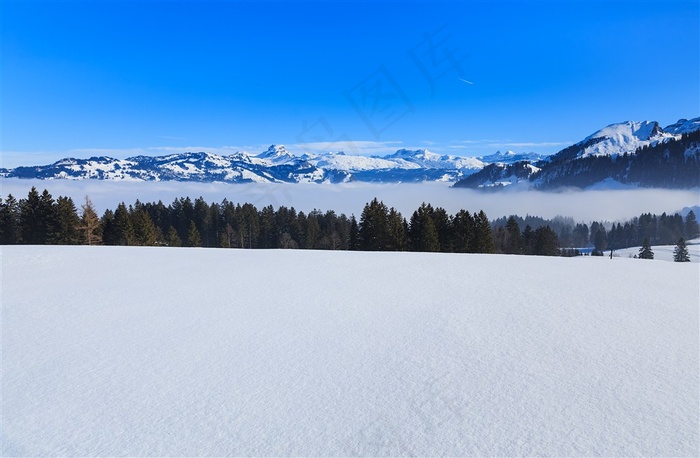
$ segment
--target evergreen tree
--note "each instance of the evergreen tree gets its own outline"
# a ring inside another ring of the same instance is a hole
[[[436,207],[431,215],[438,237],[439,252],[453,252],[452,241],[452,222],[450,217],[445,209],[441,207]]]
[[[356,219],[354,215],[351,215],[350,224],[349,240],[348,245],[349,243],[349,250],[358,250],[360,245],[359,242],[360,237],[359,234],[359,227]]]
[[[188,233],[187,244],[190,247],[202,247],[202,242],[201,237],[199,232],[194,221],[191,221],[190,226]]]
[[[49,240],[49,243],[57,244],[70,245],[79,243],[80,236],[79,231],[80,222],[75,205],[70,197],[60,197],[56,200],[55,211],[55,223],[54,230]]]
[[[648,238],[645,238],[643,242],[642,246],[639,251],[638,258],[641,259],[654,259],[654,254],[651,248],[650,241]]]
[[[522,244],[523,242],[523,253],[526,255],[532,255],[534,251],[534,232],[528,223],[523,231]]]
[[[682,237],[678,241],[674,250],[674,262],[690,262],[690,258],[686,242]]]
[[[170,226],[167,233],[167,245],[171,247],[179,247],[183,244],[178,234],[176,229],[172,226]]]
[[[407,249],[406,223],[400,212],[399,213],[393,206],[389,211],[387,218],[388,242],[386,249],[392,251],[403,251]]]
[[[690,210],[686,216],[684,225],[685,227],[685,236],[691,240],[700,236],[700,226],[696,220],[696,216],[693,210]]]
[[[42,219],[44,228],[44,241],[41,243],[47,243],[51,244],[56,242],[59,237],[60,227],[59,229],[58,214],[58,210],[56,202],[48,191],[45,188],[40,197],[40,218]]]
[[[370,251],[381,251],[386,249],[389,244],[388,217],[388,209],[384,203],[375,198],[370,203],[366,204],[361,215],[359,226],[359,245],[361,250]]]
[[[594,235],[594,247],[595,251],[599,251],[600,252],[604,251],[607,247],[607,234],[603,226],[601,224]]]
[[[135,241],[135,236],[133,226],[130,215],[130,213],[127,209],[123,201],[117,207],[114,213],[114,227],[113,240],[116,245],[127,246],[133,245]]]
[[[472,252],[477,253],[495,253],[495,246],[489,221],[484,211],[482,210],[474,217],[475,223],[475,236],[473,240],[474,242]]]
[[[560,256],[559,242],[556,233],[548,226],[542,226],[534,231],[534,243],[533,254],[543,256]]]
[[[217,239],[212,240],[211,230],[213,221],[212,222],[210,207],[201,195],[194,201],[192,221],[194,221],[202,240],[201,246],[209,247],[218,243]]]
[[[587,225],[578,223],[574,228],[572,234],[572,242],[574,246],[579,247],[584,247],[588,245],[589,241],[589,229]]]
[[[16,244],[20,242],[20,206],[18,201],[9,193],[5,201],[0,203],[0,244],[6,245],[11,244]]]
[[[106,209],[100,221],[100,225],[102,228],[102,240],[105,245],[117,245],[116,230],[115,222],[114,217],[114,213],[111,209]]]
[[[20,220],[21,238],[23,243],[33,245],[44,244],[46,241],[46,235],[45,222],[42,213],[42,208],[39,194],[36,188],[32,187],[28,194],[27,198],[20,201]]]
[[[505,232],[505,240],[503,252],[509,254],[520,254],[522,251],[522,237],[519,226],[516,220],[513,216],[510,216],[506,223]]]
[[[279,231],[274,209],[272,205],[268,205],[261,210],[259,218],[260,225],[259,248],[277,248],[280,240],[281,234]]]
[[[142,206],[136,210],[132,216],[132,222],[134,234],[134,244],[142,246],[153,246],[157,244],[160,238],[160,236],[156,227],[148,213]]]
[[[246,203],[244,205],[237,207],[235,214],[237,218],[237,231],[241,240],[241,248],[257,248],[258,244],[258,238],[260,229],[259,222],[259,215],[257,209],[252,204]]]
[[[410,219],[409,226],[410,245],[412,251],[429,252],[436,252],[440,251],[440,243],[437,229],[433,219],[433,209],[430,204],[422,203],[420,207],[414,212]]]
[[[307,216],[306,227],[306,231],[305,244],[304,248],[309,249],[314,249],[319,248],[319,240],[321,237],[321,228],[319,222],[319,214],[318,210],[314,210]]]
[[[80,222],[79,229],[81,233],[80,241],[84,244],[89,245],[97,245],[102,242],[101,225],[93,204],[89,197],[85,196],[85,202],[81,206],[82,214],[80,218]]]
[[[468,211],[464,210],[461,210],[455,214],[452,223],[452,245],[455,252],[464,253],[469,252],[472,246],[472,241],[475,236],[475,224],[474,219]]]

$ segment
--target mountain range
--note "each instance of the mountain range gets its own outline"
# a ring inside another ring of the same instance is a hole
[[[424,149],[412,150],[402,149],[384,157],[348,155],[341,152],[293,155],[281,145],[273,145],[255,156],[241,151],[230,155],[220,155],[203,152],[191,152],[161,156],[137,156],[121,160],[101,155],[87,159],[66,158],[45,166],[27,166],[0,170],[0,177],[17,178],[83,180],[88,179],[146,181],[244,182],[335,183],[356,181],[389,183],[433,181],[453,182],[455,187],[498,189],[515,184],[541,189],[564,187],[588,187],[618,185],[687,188],[700,186],[700,117],[689,120],[683,119],[664,128],[654,121],[613,123],[577,143],[549,156],[532,153],[499,152],[482,157],[467,157],[438,154]]]
[[[480,170],[456,182],[455,187],[483,189],[498,189],[513,185],[525,186],[537,189],[634,187],[689,188],[700,187],[700,117],[689,120],[683,119],[664,128],[654,121],[635,122],[631,121],[609,125],[553,155],[540,159],[488,164]]]

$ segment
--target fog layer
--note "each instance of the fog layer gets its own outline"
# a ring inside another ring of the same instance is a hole
[[[699,189],[689,190],[636,189],[549,192],[531,191],[514,191],[486,192],[450,188],[447,183],[387,184],[351,183],[347,184],[256,184],[195,183],[175,182],[135,182],[84,180],[79,181],[0,179],[0,186],[3,199],[10,193],[17,198],[24,198],[33,185],[41,192],[46,188],[56,199],[59,195],[72,197],[78,207],[88,194],[100,214],[107,208],[114,209],[119,202],[133,204],[137,199],[142,202],[161,201],[167,205],[178,197],[203,198],[209,203],[220,202],[225,198],[235,203],[252,203],[259,208],[267,205],[292,207],[305,212],[316,209],[359,216],[365,203],[375,197],[396,208],[407,218],[423,202],[443,207],[450,213],[463,209],[471,211],[484,209],[490,219],[515,214],[523,216],[527,214],[549,218],[559,215],[572,217],[578,221],[605,220],[614,221],[627,219],[645,212],[659,213],[679,211],[683,208],[700,205]]]

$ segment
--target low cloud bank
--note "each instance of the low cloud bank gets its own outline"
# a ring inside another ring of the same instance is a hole
[[[658,213],[679,211],[684,208],[700,205],[700,192],[696,190],[635,189],[550,192],[521,191],[482,192],[471,190],[450,188],[447,183],[387,184],[353,183],[345,184],[244,184],[165,182],[134,182],[87,180],[36,180],[0,179],[0,193],[4,199],[10,193],[19,199],[25,197],[33,185],[41,192],[46,188],[55,198],[60,195],[72,197],[78,207],[88,194],[100,213],[109,208],[115,208],[120,201],[130,205],[137,199],[143,202],[159,201],[169,205],[175,198],[188,196],[193,199],[201,196],[208,202],[219,202],[225,198],[236,203],[252,203],[259,208],[267,205],[292,207],[307,212],[315,208],[324,211],[329,210],[359,216],[365,203],[376,197],[399,210],[407,218],[423,202],[443,207],[451,214],[463,208],[470,211],[483,209],[491,219],[516,213],[522,216],[528,214],[549,218],[559,215],[572,217],[578,221],[605,220],[614,221],[627,219],[645,212]]]

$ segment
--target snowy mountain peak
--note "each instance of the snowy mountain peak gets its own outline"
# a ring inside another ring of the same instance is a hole
[[[607,138],[614,139],[620,143],[627,142],[634,139],[645,141],[664,132],[656,121],[643,121],[641,122],[627,121],[625,122],[611,124],[587,137],[584,141],[597,138]]]
[[[545,156],[533,152],[525,153],[518,153],[508,149],[506,152],[497,151],[496,153],[489,155],[479,157],[479,159],[485,163],[496,163],[511,164],[517,162],[523,161],[536,162],[542,160]]]
[[[426,149],[408,150],[410,149],[399,149],[393,154],[385,157],[385,158],[412,160],[439,160],[442,156],[438,154],[430,152]]]
[[[680,119],[675,123],[668,126],[664,128],[664,131],[671,134],[679,135],[689,133],[700,130],[700,117],[699,117],[688,120],[689,119]]]
[[[285,149],[284,145],[275,145],[273,144],[265,151],[254,157],[263,163],[272,164],[277,165],[294,161],[296,157]]]
[[[582,141],[576,144],[583,146],[580,157],[597,156],[614,156],[627,153],[632,154],[638,148],[643,146],[654,145],[660,142],[664,142],[677,137],[673,134],[667,133],[654,121],[644,121],[640,122],[626,121],[626,122],[611,124],[587,137]]]

